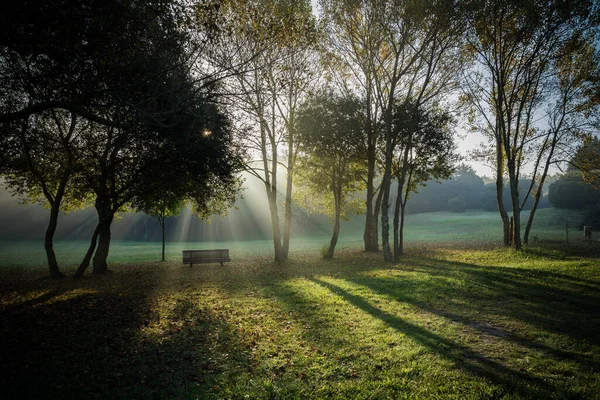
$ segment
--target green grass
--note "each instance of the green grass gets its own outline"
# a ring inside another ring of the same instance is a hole
[[[0,326],[0,390],[6,398],[105,398],[256,399],[313,398],[368,399],[409,398],[444,399],[575,399],[600,397],[600,276],[598,243],[583,247],[556,248],[532,247],[520,253],[480,245],[459,250],[450,246],[412,246],[400,264],[383,263],[380,254],[367,254],[354,247],[339,252],[335,260],[323,261],[316,252],[297,252],[285,266],[274,265],[268,256],[248,255],[222,267],[215,265],[182,267],[178,261],[120,265],[112,275],[55,281],[45,277],[45,270],[38,268],[6,267],[1,270],[0,307],[3,322]]]

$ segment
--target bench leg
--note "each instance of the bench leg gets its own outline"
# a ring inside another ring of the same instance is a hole
[[[223,262],[220,262],[220,265],[223,266],[224,265]]]

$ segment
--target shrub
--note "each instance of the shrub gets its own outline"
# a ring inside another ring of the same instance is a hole
[[[600,190],[591,185],[584,182],[580,173],[576,172],[572,172],[562,176],[549,187],[549,199],[553,206],[557,208],[582,209],[595,206],[600,198]]]
[[[584,208],[582,216],[582,226],[591,226],[593,231],[600,231],[600,202],[593,205],[588,206]]]

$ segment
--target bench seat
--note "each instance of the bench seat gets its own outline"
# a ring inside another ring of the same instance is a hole
[[[184,264],[190,264],[191,268],[193,264],[202,263],[220,263],[222,266],[224,262],[230,262],[231,260],[229,256],[229,249],[216,249],[214,250],[183,250],[182,258]]]

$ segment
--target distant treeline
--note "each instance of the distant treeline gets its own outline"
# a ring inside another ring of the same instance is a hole
[[[439,182],[429,181],[412,196],[406,212],[412,214],[443,211],[460,212],[474,210],[497,211],[495,183],[487,183],[470,168],[462,168],[450,179]],[[256,240],[268,239],[271,235],[268,216],[255,214],[245,199],[240,199],[227,217],[214,217],[210,223],[204,222],[190,215],[190,211],[184,211],[181,216],[168,218],[165,229],[168,241],[187,240],[191,241]],[[595,225],[593,217],[599,207],[600,189],[583,181],[580,173],[572,171],[564,175],[552,178],[539,204],[541,208],[551,207],[583,210],[585,224]],[[4,207],[0,222],[4,228],[0,231],[0,240],[42,239],[48,211],[37,205],[23,205],[15,198],[11,198],[4,188],[0,186],[0,200]],[[114,238],[124,240],[159,241],[161,237],[160,227],[154,218],[142,213],[125,213],[115,222]],[[92,208],[62,215],[56,238],[64,240],[88,240],[95,226],[96,218]],[[328,235],[329,225],[328,219],[325,215],[309,214],[296,206],[294,212],[295,217],[294,236]],[[530,180],[525,179],[520,182],[521,193],[529,189]],[[504,188],[504,202],[510,208],[509,188]],[[525,210],[530,209],[533,201],[531,197],[525,205]],[[353,224],[351,231],[357,231],[360,224]]]
[[[419,188],[418,192],[412,195],[411,200],[407,206],[407,212],[412,214],[441,211],[463,212],[469,209],[481,209],[485,211],[497,211],[496,188],[495,183],[485,184],[483,179],[470,168],[461,168],[451,179],[440,182],[430,181],[423,187]],[[510,190],[505,184],[504,193],[504,201],[507,211],[511,211]],[[524,179],[519,182],[520,193],[524,194],[528,191],[532,180]],[[539,208],[544,208],[552,206],[546,195],[540,201]],[[523,209],[528,211],[533,204],[534,198],[530,195]]]

